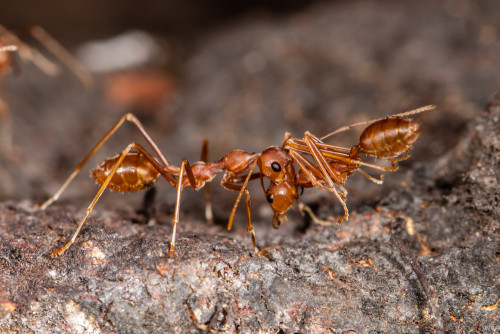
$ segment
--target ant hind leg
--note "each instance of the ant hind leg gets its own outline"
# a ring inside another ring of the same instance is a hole
[[[126,156],[131,149],[133,148],[135,143],[130,143],[126,148],[121,154],[118,160],[113,168],[101,186],[99,190],[87,209],[85,215],[80,221],[76,230],[69,242],[61,248],[53,251],[51,254],[51,256],[55,257],[62,254],[75,240],[81,229],[81,228],[89,215],[92,211],[95,205],[108,185]]]

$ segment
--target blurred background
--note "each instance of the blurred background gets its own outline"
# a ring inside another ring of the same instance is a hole
[[[83,157],[124,113],[133,112],[140,119],[171,162],[178,165],[183,157],[193,162],[199,160],[202,140],[209,139],[209,160],[217,160],[234,148],[258,153],[273,145],[280,145],[286,131],[299,138],[306,130],[320,136],[341,126],[401,112],[430,104],[438,105],[437,110],[415,116],[422,124],[422,136],[400,171],[386,176],[386,183],[382,188],[357,175],[348,180],[349,206],[355,208],[357,202],[375,201],[404,180],[404,170],[419,164],[435,161],[452,150],[467,126],[467,121],[479,112],[500,87],[500,2],[494,0],[352,1],[254,1],[248,2],[191,0],[182,2],[150,0],[132,1],[4,1],[0,6],[0,24],[32,48],[39,51],[60,68],[59,75],[48,75],[35,64],[14,53],[12,70],[2,77],[2,99],[10,108],[12,149],[4,145],[0,151],[0,200],[30,200],[39,203],[53,194]],[[121,151],[133,140],[142,142],[137,130],[128,125],[122,127],[97,154],[61,198],[61,202],[83,209],[98,190],[88,177],[89,171],[106,157]],[[70,52],[93,76],[93,84],[83,81],[56,56],[28,33],[31,25],[39,25]],[[219,188],[217,179],[213,187],[217,216],[228,217],[236,194]],[[105,194],[103,207],[123,208],[123,204],[133,209],[140,206],[142,194],[124,196]],[[256,217],[268,220],[270,213],[257,183],[253,189]],[[196,210],[202,217],[202,195],[185,190],[183,210]],[[357,144],[360,129],[355,129],[330,139],[334,143],[349,146]],[[324,201],[342,212],[332,195],[306,190],[306,202]],[[175,192],[166,182],[160,181],[158,185],[162,203],[174,204]]]

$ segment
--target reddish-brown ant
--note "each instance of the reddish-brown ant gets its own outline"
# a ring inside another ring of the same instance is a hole
[[[68,51],[54,38],[40,26],[35,25],[28,28],[28,34],[33,37],[39,42],[72,72],[84,85],[88,87],[92,86],[94,81],[93,77],[84,66],[80,64],[76,58]],[[58,65],[51,61],[40,52],[25,43],[15,34],[0,24],[0,45],[14,45],[21,61],[32,63],[46,74],[50,76],[58,75],[61,71]],[[4,69],[10,71],[11,62],[10,60]]]
[[[13,45],[5,45],[0,39],[0,145],[6,149],[6,150],[10,150],[12,145],[11,140],[11,121],[10,117],[9,106],[5,100],[6,90],[6,84],[3,78],[8,75],[11,69],[11,65],[12,61],[10,53],[18,50],[17,46]]]
[[[119,154],[107,159],[93,171],[92,175],[101,186],[97,194],[87,209],[70,241],[62,248],[52,252],[53,257],[62,254],[75,240],[83,224],[106,188],[122,192],[130,192],[142,190],[152,185],[160,175],[170,184],[177,189],[173,229],[169,254],[175,254],[176,227],[179,221],[181,190],[190,187],[196,190],[200,189],[220,172],[224,172],[221,183],[224,188],[239,192],[228,222],[228,229],[231,228],[236,209],[244,192],[246,196],[247,220],[247,230],[251,233],[254,249],[258,253],[250,212],[250,195],[247,185],[249,181],[259,178],[266,197],[274,212],[273,225],[277,229],[286,217],[286,213],[296,200],[299,204],[299,208],[308,212],[316,220],[320,222],[308,207],[299,202],[298,187],[307,188],[313,187],[333,192],[344,208],[344,214],[338,222],[348,218],[348,211],[345,201],[348,192],[343,186],[348,176],[357,171],[374,182],[381,183],[381,179],[373,178],[359,168],[365,166],[384,171],[394,171],[398,169],[397,162],[409,158],[408,152],[419,135],[419,124],[404,117],[435,108],[434,106],[428,106],[380,119],[355,124],[340,128],[319,139],[306,131],[302,139],[291,138],[290,133],[286,134],[281,147],[270,147],[259,154],[250,153],[240,150],[231,151],[218,161],[207,163],[207,141],[203,146],[202,161],[191,164],[184,158],[179,168],[168,161],[137,118],[131,114],[126,114],[117,122],[83,159],[55,194],[39,207],[44,210],[55,201],[92,156],[126,120],[134,124],[154,152],[156,158],[145,150],[139,143],[132,142]],[[369,124],[360,137],[360,143],[350,148],[325,144],[323,140],[337,133],[348,130],[352,127]],[[363,161],[358,154],[363,154],[387,160],[392,163],[392,167],[383,167]],[[265,189],[264,178],[269,179],[270,185]],[[300,168],[299,172],[295,173],[295,164]],[[260,171],[252,173],[257,165]]]
[[[10,53],[15,51],[22,61],[32,63],[46,74],[52,76],[59,74],[60,68],[38,51],[25,43],[12,32],[0,25],[0,124],[0,148],[8,151],[12,151],[12,138],[11,119],[9,106],[6,101],[8,96],[8,89],[5,78],[15,69],[17,64]],[[85,86],[90,87],[93,83],[93,77],[69,52],[44,30],[38,26],[32,26],[28,33],[41,43],[74,73]]]

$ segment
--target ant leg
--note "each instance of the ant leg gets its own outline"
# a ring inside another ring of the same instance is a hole
[[[205,217],[208,222],[212,223],[213,221],[213,214],[211,198],[210,183],[205,184]],[[207,164],[208,160],[208,140],[204,140],[202,146],[201,161]]]
[[[324,157],[341,161],[342,162],[355,164],[361,166],[365,166],[384,171],[396,171],[399,167],[394,163],[392,163],[392,167],[384,167],[353,159],[353,156],[357,156],[358,153],[363,153],[359,145],[354,146],[350,149],[338,146],[323,143],[313,135],[309,134],[313,142]],[[292,151],[301,152],[307,154],[311,154],[304,140],[300,140],[292,138],[288,142],[285,148],[288,148]]]
[[[88,88],[92,87],[94,83],[94,79],[91,73],[69,52],[56,40],[50,35],[42,28],[37,25],[30,28],[30,34],[41,43],[53,54],[72,71],[75,76]]]
[[[185,170],[189,181],[192,188],[195,188],[196,182],[190,165],[187,159],[183,159],[180,166],[178,179],[177,186],[177,190],[175,210],[174,217],[174,222],[171,241],[170,249],[167,255],[170,256],[175,256],[175,249],[176,229],[179,219],[180,204],[181,192],[183,188],[183,182],[184,172]]]
[[[84,216],[79,223],[76,231],[71,239],[63,248],[56,250],[51,253],[52,256],[56,256],[61,254],[73,243],[77,236],[83,224],[93,209],[98,200],[106,188],[120,166],[124,159],[131,149],[135,149],[141,152],[155,168],[164,178],[168,177],[172,178],[156,160],[153,156],[152,156],[140,145],[132,141],[121,154],[115,165],[101,186],[101,187],[91,203],[87,209]]]
[[[368,179],[373,182],[378,184],[382,184],[383,182],[383,174],[378,177],[380,178],[375,178],[371,176],[362,170],[360,169],[356,170]]]
[[[308,132],[306,132],[304,138],[305,141],[309,148],[313,158],[316,162],[324,175],[324,179],[330,186],[328,189],[329,191],[334,193],[343,207],[344,211],[344,216],[340,217],[338,221],[340,223],[344,220],[348,220],[349,213],[346,205],[345,201],[335,188],[335,183],[331,177],[335,178],[335,174],[326,160],[319,150],[314,144],[311,139],[312,135]],[[344,198],[347,193],[347,191],[342,187],[340,183],[337,183],[342,189],[344,196]]]
[[[325,226],[330,226],[332,222],[329,220],[324,220],[320,219],[317,217],[309,206],[299,200],[297,200],[299,210],[303,217],[304,216],[306,212],[314,222],[320,225]]]
[[[128,113],[119,119],[119,120],[104,136],[91,150],[77,166],[63,184],[53,196],[39,206],[39,210],[44,210],[59,198],[62,193],[81,170],[86,163],[105,142],[109,139],[112,134],[117,131],[122,124],[126,121],[133,123],[138,129],[147,142],[153,149],[153,150],[165,167],[160,168],[168,173],[177,174],[179,170],[168,162],[168,161],[161,152],[156,144],[146,131],[138,119],[132,113]],[[164,176],[165,178],[171,185],[176,186],[175,180],[169,175]]]
[[[346,147],[338,146],[324,143],[319,139],[313,136],[313,141],[316,143],[320,150],[324,156],[326,154],[329,158],[333,158],[341,161],[348,162],[352,157],[349,153],[353,150]],[[297,151],[304,153],[309,153],[307,145],[303,139],[291,138],[285,143],[285,148],[290,148]]]
[[[115,174],[125,157],[128,153],[135,145],[135,143],[130,143],[126,148],[121,154],[118,160],[113,168],[101,186],[98,192],[88,207],[84,216],[80,221],[76,230],[71,239],[65,246],[60,249],[56,250],[51,253],[51,256],[55,257],[63,253],[75,240],[82,226],[93,209],[95,205],[104,191],[107,187],[111,179]]]
[[[403,153],[405,154],[402,156],[401,157],[388,159],[390,161],[394,164],[395,162],[399,162],[407,159],[410,157],[409,152],[409,150]]]
[[[246,187],[244,190],[246,195],[247,218],[247,230],[251,235],[253,246],[256,253],[256,254],[260,256],[259,250],[256,244],[256,240],[255,233],[253,227],[251,223],[251,210],[250,195],[249,191]]]
[[[290,151],[290,153],[294,159],[294,161],[298,164],[300,169],[306,174],[311,182],[313,187],[314,187],[332,192],[331,188],[326,187],[318,181],[318,174],[321,178],[322,171],[299,153],[294,151]],[[340,188],[341,193],[339,194],[345,202],[345,200],[348,192],[342,184],[341,185],[342,181],[335,178],[335,185]]]
[[[232,210],[228,223],[228,230],[230,230],[231,229],[235,214],[238,205],[241,199],[241,197],[252,175],[252,172],[256,165],[257,161],[257,159],[255,159],[250,168],[246,178],[245,178],[244,182],[241,186],[230,183],[231,180],[223,180],[223,181],[222,185],[227,189],[232,190],[239,191],[239,193]]]
[[[404,155],[398,158],[391,158],[386,160],[389,160],[391,162],[392,168],[388,168],[387,170],[394,171],[398,170],[399,168],[398,164],[396,163],[407,159],[410,157],[409,152],[410,151],[406,151],[405,153],[404,151]]]
[[[289,140],[290,140],[291,134],[290,132],[286,132],[284,136],[283,143],[282,141],[282,146],[280,147],[284,148],[285,146],[285,144],[286,146]]]
[[[92,156],[109,138],[122,124],[126,120],[127,114],[119,120],[91,150],[77,166],[63,184],[53,196],[39,206],[40,210],[44,210],[59,198],[62,193],[71,182],[76,176],[87,162]]]
[[[344,219],[348,221],[348,210],[345,201],[347,195],[347,191],[341,184],[337,184],[341,189],[342,193],[340,193],[336,190],[335,186],[331,187],[326,187],[321,184],[314,175],[310,168],[318,169],[310,163],[310,162],[301,155],[295,151],[291,151],[290,153],[299,167],[308,177],[311,181],[313,187],[331,192],[333,192],[343,207],[345,215],[339,219],[337,223],[341,223]],[[308,206],[302,208],[309,213],[312,213],[312,211],[307,210]],[[299,210],[302,210],[300,206],[301,202],[297,202],[299,203]],[[307,167],[303,165],[307,163]],[[311,217],[314,220],[313,214]]]
[[[257,159],[254,160],[245,179],[243,185],[237,185],[230,182],[237,180],[237,177],[232,179],[227,180],[223,180],[222,185],[227,189],[232,190],[239,191],[238,196],[232,210],[228,223],[228,230],[230,230],[232,226],[236,210],[240,200],[243,193],[243,191],[246,195],[247,221],[247,230],[251,235],[253,246],[256,254],[260,256],[258,248],[256,244],[256,240],[255,233],[253,227],[251,223],[251,207],[250,194],[248,188],[246,187],[250,179],[252,179],[253,174],[252,173],[257,163]]]
[[[175,181],[173,177],[156,159],[139,144],[135,142],[132,143],[134,149],[138,150],[155,168],[165,179],[168,182],[173,186],[175,187],[177,186],[177,182]]]
[[[23,42],[13,33],[1,25],[0,26],[0,35],[4,41],[8,44],[12,44],[17,47],[17,51],[19,55],[22,60],[31,62],[46,74],[50,76],[57,76],[60,72],[60,68],[54,63],[48,59],[41,53],[34,49],[29,46]]]
[[[332,189],[334,190],[333,192],[343,207],[344,212],[344,216],[340,217],[337,221],[339,224],[342,223],[343,219],[347,221],[349,217],[349,212],[347,207],[345,201],[337,191],[336,189]]]
[[[383,171],[395,171],[400,167],[391,159],[387,159],[392,162],[392,167],[384,167],[358,160],[354,160],[353,157],[357,156],[359,153],[363,153],[362,148],[358,145],[352,147],[348,156],[339,155],[338,149],[340,149],[343,147],[333,146],[322,142],[312,134],[308,133],[310,140],[310,145],[314,145],[324,158],[328,158],[335,159],[343,162],[355,164],[359,166],[365,166]],[[409,157],[406,151],[406,157],[398,158],[394,161],[400,161],[405,159]]]
[[[181,164],[179,172],[179,176],[177,186],[177,191],[175,209],[174,218],[174,222],[171,240],[170,249],[167,255],[168,256],[175,256],[175,246],[176,230],[177,224],[179,220],[180,198],[182,189],[182,184],[184,171],[187,160],[183,159]]]
[[[312,156],[315,161],[320,169],[324,177],[324,180],[329,184],[332,189],[335,183],[339,184],[340,183],[337,179],[334,172],[328,162],[314,143],[312,138],[314,138],[307,130],[304,136],[304,140],[307,145]]]

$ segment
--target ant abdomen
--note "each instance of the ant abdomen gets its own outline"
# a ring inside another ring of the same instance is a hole
[[[393,117],[377,121],[366,128],[361,134],[359,146],[361,152],[367,155],[379,158],[391,159],[409,151],[413,144],[417,139],[419,135],[420,127],[419,123],[405,118],[397,117]]]
[[[120,192],[134,192],[146,189],[152,186],[158,178],[160,174],[157,170],[145,156],[139,152],[130,152],[125,156],[123,161],[111,179],[107,187],[109,189]],[[117,154],[107,159],[95,169],[93,170],[91,174],[98,184],[101,186],[116,164],[121,154]]]

